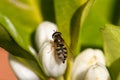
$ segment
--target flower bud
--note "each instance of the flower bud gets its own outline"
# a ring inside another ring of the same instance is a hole
[[[10,65],[17,76],[18,79],[21,80],[40,80],[38,76],[31,70],[25,66],[20,62],[13,57],[15,56],[9,55],[9,59]]]
[[[96,65],[92,65],[89,69],[85,77],[85,80],[111,80],[110,77],[109,73],[106,68],[105,65],[101,64],[94,64]]]
[[[38,27],[36,31],[35,38],[37,48],[38,46],[38,51],[44,43],[48,41],[53,41],[52,36],[52,35],[56,30],[57,32],[57,26],[54,24],[50,22],[46,21],[42,23],[41,23]]]
[[[36,41],[39,51],[39,59],[43,67],[46,74],[46,75],[54,77],[57,77],[63,75],[66,69],[66,62],[64,63],[60,62],[60,64],[56,59],[56,55],[55,57],[56,53],[55,50],[56,50],[54,45],[54,41],[52,37],[53,33],[58,30],[57,29],[57,28],[55,24],[48,22],[44,22],[42,23],[41,23],[37,29],[36,34]]]
[[[84,80],[85,76],[86,73],[89,68],[93,65],[97,63],[101,63],[101,64],[105,65],[105,61],[104,56],[102,51],[97,49],[87,49],[85,50],[78,55],[75,60],[73,64],[72,73],[72,80]]]
[[[66,62],[64,63],[60,62],[62,63],[58,63],[55,58],[54,48],[51,48],[54,46],[50,44],[52,43],[47,42],[46,41],[40,50],[39,55],[42,62],[42,64],[47,75],[50,76],[57,77],[62,75],[63,74],[64,74],[66,67]]]

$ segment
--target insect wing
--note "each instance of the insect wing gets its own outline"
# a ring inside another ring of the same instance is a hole
[[[70,61],[68,60],[73,61],[73,55],[72,51],[68,45],[67,45],[65,41],[64,42],[64,43],[67,49],[67,61]]]

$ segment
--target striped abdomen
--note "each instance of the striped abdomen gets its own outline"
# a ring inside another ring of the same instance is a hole
[[[57,48],[56,49],[59,60],[60,58],[64,64],[67,57],[67,49],[63,43],[59,43],[58,45],[57,43]]]

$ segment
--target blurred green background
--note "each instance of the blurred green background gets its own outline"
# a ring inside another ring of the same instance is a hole
[[[41,68],[38,62],[33,54],[34,53],[31,49],[31,48],[38,52],[35,45],[34,39],[35,31],[37,27],[41,22],[45,21],[49,21],[54,23],[58,26],[60,33],[61,31],[66,42],[69,46],[73,50],[74,56],[77,56],[81,50],[91,47],[92,48],[98,48],[104,50],[103,45],[104,40],[103,39],[102,34],[100,30],[102,28],[104,28],[105,24],[111,24],[115,25],[120,26],[120,0],[95,0],[95,3],[94,0],[83,0],[1,0],[0,5],[0,47],[4,48],[5,49],[10,53],[15,56],[22,58],[20,59],[16,58],[20,60],[22,59],[21,63],[27,64],[27,66],[33,70],[38,76],[43,78],[44,74],[41,76],[42,73]],[[90,11],[86,11],[86,7],[86,6],[91,5],[93,6],[87,7]],[[32,63],[37,65],[33,66],[36,68],[35,70],[30,63]],[[29,60],[32,61],[28,64]],[[86,16],[85,19],[84,18],[83,20],[84,16]],[[36,69],[39,71],[37,73]]]

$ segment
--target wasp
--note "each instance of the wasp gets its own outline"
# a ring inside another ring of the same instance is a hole
[[[67,48],[66,48],[64,40],[61,36],[61,32],[57,32],[57,31],[53,33],[52,37],[54,41],[55,51],[56,54],[59,60],[60,59],[64,64],[67,57]]]

